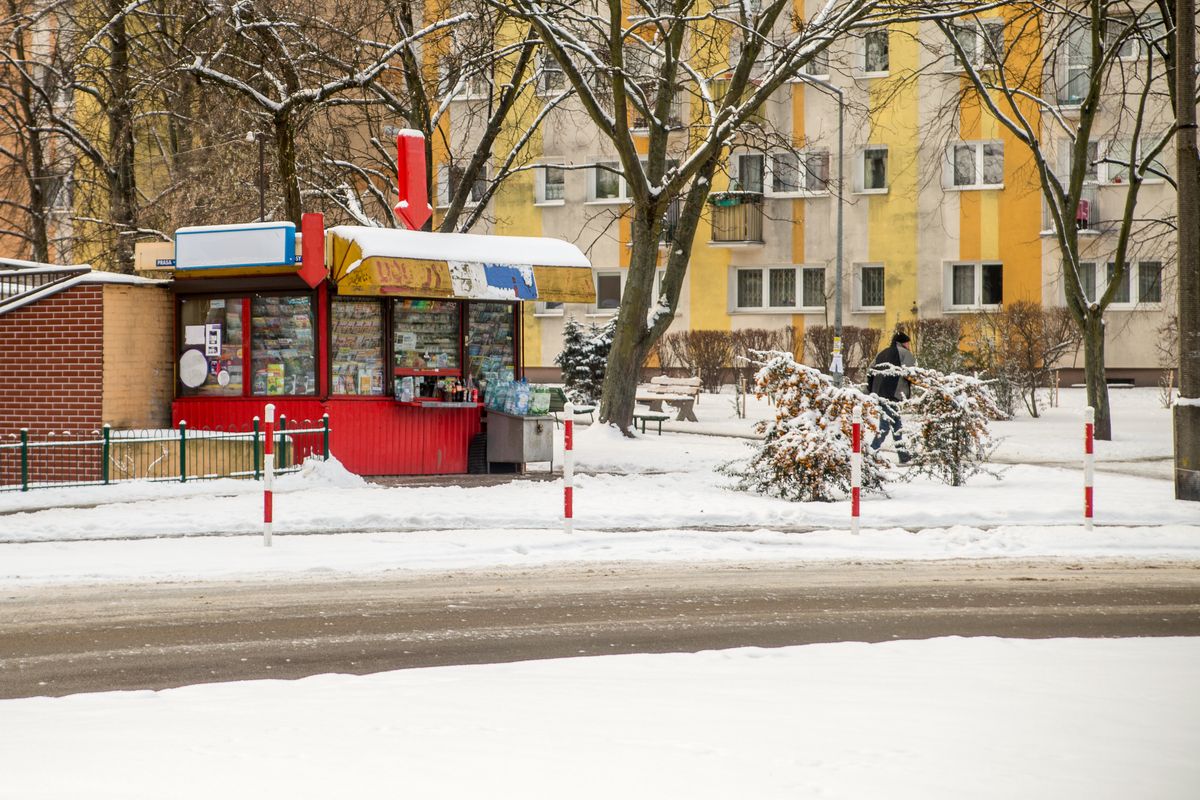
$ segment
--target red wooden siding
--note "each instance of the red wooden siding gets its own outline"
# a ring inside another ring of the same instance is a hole
[[[480,431],[479,409],[419,408],[398,405],[391,398],[369,399],[330,399],[326,401],[302,398],[183,398],[175,401],[172,412],[173,424],[185,419],[190,429],[250,429],[253,416],[263,417],[266,402],[275,403],[277,416],[286,413],[289,427],[318,427],[323,414],[330,414],[330,451],[352,472],[365,475],[454,474],[467,472],[467,450],[470,438]],[[296,446],[302,452],[320,450],[319,438],[304,437]]]

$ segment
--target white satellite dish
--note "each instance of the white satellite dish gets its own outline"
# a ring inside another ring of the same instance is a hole
[[[180,380],[186,386],[190,388],[198,387],[205,383],[208,375],[208,361],[202,352],[198,350],[186,350],[180,358],[179,365]]]

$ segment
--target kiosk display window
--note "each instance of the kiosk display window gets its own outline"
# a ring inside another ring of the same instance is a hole
[[[244,368],[243,311],[244,304],[241,298],[220,298],[187,299],[182,302],[179,316],[181,328],[179,332],[181,349],[179,364],[180,396],[242,396]]]
[[[251,344],[253,380],[251,391],[253,395],[310,395],[316,393],[314,318],[311,297],[304,296],[255,296],[251,301]]]
[[[478,302],[468,304],[467,345],[468,373],[477,385],[482,380],[488,383],[512,381],[515,375],[514,304]]]
[[[406,299],[393,301],[393,338],[395,370],[397,374],[423,374],[460,375],[460,303],[453,301]]]
[[[342,395],[379,396],[385,394],[385,362],[383,328],[383,306],[377,301],[369,300],[363,301],[337,298],[332,301],[331,358],[332,393]]]

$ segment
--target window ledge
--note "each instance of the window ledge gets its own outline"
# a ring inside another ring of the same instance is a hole
[[[981,191],[1001,191],[1005,189],[1005,184],[991,184],[963,186],[951,186],[945,187],[946,191],[958,192]]]
[[[863,189],[852,192],[855,195],[887,195],[889,192],[889,188],[885,187],[880,189]]]
[[[597,206],[618,205],[629,204],[632,202],[630,198],[614,198],[610,199],[593,199],[585,201],[583,205],[588,206]]]
[[[1076,235],[1090,237],[1102,235],[1105,232],[1098,229],[1093,228],[1078,229]],[[1053,237],[1057,236],[1057,232],[1053,229],[1044,229],[1038,232],[1040,237]]]
[[[799,191],[795,192],[772,192],[764,193],[764,197],[769,200],[778,199],[820,199],[830,197],[831,193],[827,191],[812,192],[810,191]]]
[[[816,74],[811,74],[803,73],[806,77],[815,79],[828,81],[830,77],[830,73]],[[806,84],[807,82],[803,78],[797,77],[795,78],[787,79],[787,83],[798,84]]]
[[[854,80],[872,80],[886,78],[890,76],[890,71],[883,71],[873,72],[859,71],[854,74]]]
[[[851,307],[851,313],[859,313],[866,314],[883,313],[886,311],[885,306],[874,306],[870,307]]]
[[[564,315],[564,311],[556,311],[534,312],[533,316],[536,318],[562,318]]]
[[[595,310],[587,312],[585,316],[589,318],[610,317],[615,316],[618,312],[617,308],[610,310]]]
[[[740,307],[728,311],[727,313],[731,315],[788,315],[825,313],[826,309],[821,307]]]
[[[566,204],[566,200],[550,200],[548,201],[540,201],[534,203],[534,207],[544,208],[549,207],[560,207]]]

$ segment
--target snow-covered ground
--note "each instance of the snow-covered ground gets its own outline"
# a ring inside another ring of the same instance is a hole
[[[18,798],[404,797],[437,798],[863,798],[1162,800],[1194,798],[1200,782],[1200,639],[1026,640],[944,638],[876,644],[848,643],[666,655],[631,655],[409,670],[364,676],[322,675],[295,681],[262,681],[201,685],[157,692],[139,691],[0,701],[0,796]]]
[[[1192,798],[1200,781],[1200,639],[1022,640],[949,638],[876,644],[849,643],[685,654],[616,656],[192,686],[157,692],[121,692],[0,701],[0,798],[378,797],[1003,798]],[[0,494],[0,586],[243,578],[297,579],[400,570],[445,570],[583,562],[835,560],[1037,557],[1200,560],[1200,509],[1172,497],[1170,416],[1151,391],[1113,391],[1116,440],[1097,443],[1097,527],[1082,528],[1081,393],[1068,391],[1043,419],[997,423],[1001,477],[978,476],[959,489],[920,480],[891,484],[888,495],[866,498],[862,534],[850,534],[847,503],[797,504],[732,491],[714,467],[744,454],[753,421],[771,413],[767,404],[751,400],[749,420],[734,419],[731,398],[706,396],[697,408],[701,423],[668,423],[665,435],[623,440],[599,425],[578,432],[577,533],[561,532],[559,481],[518,481],[496,486],[372,486],[329,461],[278,481],[274,545],[265,549],[260,541],[261,485],[246,481],[124,485]]]
[[[377,486],[348,473],[335,462],[313,464],[305,474],[285,476],[277,484],[274,546],[267,551],[255,537],[261,529],[261,484],[239,480],[41,490],[0,495],[0,584],[282,576],[321,572],[369,573],[397,569],[456,569],[510,565],[533,566],[575,561],[893,559],[1048,557],[1200,558],[1200,508],[1174,499],[1170,480],[1123,474],[1126,465],[1160,464],[1170,473],[1171,424],[1153,389],[1113,391],[1116,440],[1098,443],[1097,526],[1091,533],[1082,528],[1082,470],[1071,463],[1080,459],[1082,392],[1066,390],[1061,404],[1036,421],[1026,418],[995,424],[1000,447],[999,479],[983,475],[956,489],[925,480],[893,482],[886,496],[868,496],[863,503],[862,535],[849,533],[849,503],[795,503],[733,491],[714,467],[747,453],[747,439],[725,435],[653,434],[630,441],[599,425],[577,433],[578,475],[575,500],[576,534],[560,533],[561,490],[559,481],[516,481],[496,486]],[[734,419],[729,398],[708,396],[701,406],[713,424],[749,434],[752,421]],[[751,418],[771,412],[765,403],[753,402]]]

